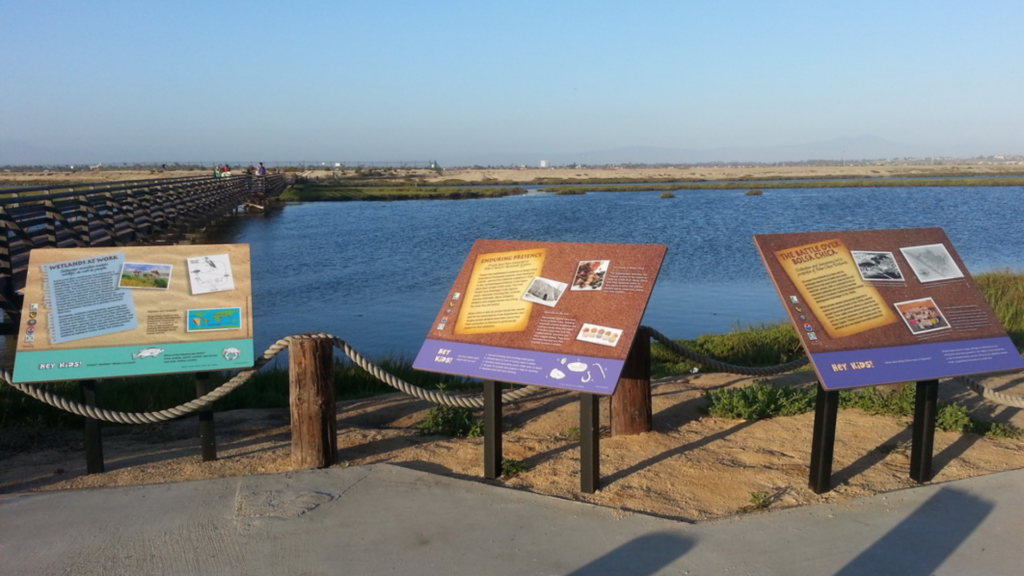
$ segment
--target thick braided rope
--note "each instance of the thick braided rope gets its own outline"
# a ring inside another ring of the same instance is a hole
[[[983,385],[970,376],[960,376],[953,379],[990,402],[1006,406],[1020,408],[1024,408],[1024,397],[1018,396],[1013,396],[996,391]]]
[[[479,396],[449,395],[426,390],[406,382],[388,373],[363,357],[342,340],[329,334],[314,333],[289,336],[277,341],[260,357],[254,363],[254,367],[240,372],[231,379],[208,394],[175,407],[153,412],[138,413],[115,411],[86,405],[52,393],[42,388],[29,384],[12,382],[11,375],[5,368],[0,367],[0,379],[22,392],[49,405],[77,415],[103,421],[125,424],[141,424],[167,421],[208,409],[218,400],[240,387],[295,339],[328,339],[359,366],[383,382],[409,395],[438,404],[468,408],[483,408],[483,398]],[[524,398],[538,388],[531,386],[506,392],[502,396],[502,401],[511,402]]]
[[[671,351],[694,361],[729,373],[758,376],[767,376],[783,373],[802,366],[808,363],[808,358],[803,358],[784,364],[771,367],[743,367],[728,364],[686,349],[649,327],[642,327],[650,332],[652,338],[662,344]],[[1019,408],[1024,408],[1024,397],[1005,394],[984,386],[971,376],[960,376],[951,378],[988,401],[1001,405]]]
[[[482,408],[484,405],[482,396],[478,395],[470,396],[445,394],[424,389],[406,382],[385,371],[364,357],[342,340],[329,334],[321,333],[312,333],[308,334],[296,335],[289,338],[327,338],[358,366],[386,384],[408,395],[437,404],[467,408]],[[505,403],[519,400],[535,392],[539,388],[535,386],[529,386],[509,391],[502,394],[502,399]]]
[[[763,367],[746,367],[729,364],[684,348],[659,332],[649,327],[641,327],[649,332],[652,339],[660,343],[672,352],[706,366],[728,373],[755,376],[770,376],[785,373],[805,365],[809,362],[806,357],[775,366]]]

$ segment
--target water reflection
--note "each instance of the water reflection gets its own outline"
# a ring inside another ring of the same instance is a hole
[[[1006,226],[992,222],[1020,222],[1020,187],[984,188],[940,188],[811,189],[765,190],[763,196],[746,196],[743,191],[684,191],[674,199],[661,199],[658,192],[609,193],[563,196],[542,194],[486,200],[312,203],[291,205],[269,217],[240,217],[216,231],[212,242],[250,243],[253,263],[256,346],[259,352],[280,337],[298,332],[325,331],[337,335],[371,357],[394,352],[411,356],[418,348],[474,240],[484,238],[548,241],[666,244],[670,248],[643,321],[671,337],[680,338],[784,319],[784,313],[750,237],[756,233],[942,226],[973,274],[998,268],[1024,269],[1024,257]]]

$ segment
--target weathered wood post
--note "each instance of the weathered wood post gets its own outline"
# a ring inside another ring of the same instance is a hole
[[[624,365],[615,391],[611,398],[610,412],[611,418],[611,432],[613,436],[638,434],[652,430],[652,411],[650,357],[650,332],[642,325],[637,331]]]
[[[292,448],[291,460],[294,469],[322,468],[333,465],[337,460],[336,408],[333,387],[333,369],[334,363],[332,342],[328,339],[295,338],[289,344],[289,369]]]

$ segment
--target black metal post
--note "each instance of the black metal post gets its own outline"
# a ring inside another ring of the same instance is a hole
[[[86,416],[85,421],[85,442],[87,475],[105,472],[100,421]],[[96,380],[79,380],[82,403],[93,408],[97,407]]]
[[[202,461],[207,462],[217,460],[217,455],[215,434],[214,427],[214,414],[212,408],[198,412],[198,432],[201,445]],[[210,376],[210,372],[200,372],[195,374],[196,390],[197,398],[206,395],[211,391]]]
[[[912,434],[912,440],[910,464],[910,478],[922,484],[932,479],[932,464],[938,392],[938,380],[916,382],[915,407]]]
[[[580,398],[580,481],[581,491],[585,493],[593,493],[600,487],[599,412],[599,396],[589,393],[581,393]]]
[[[501,475],[502,449],[502,403],[501,392],[499,383],[492,380],[485,380],[483,384],[484,390],[484,476],[488,479],[496,479]]]
[[[815,494],[820,494],[830,491],[836,427],[839,401],[839,390],[826,390],[819,384],[816,398],[815,415],[812,441],[809,486]]]

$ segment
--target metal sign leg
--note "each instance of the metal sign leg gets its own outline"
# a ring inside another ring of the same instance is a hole
[[[585,493],[594,493],[600,486],[599,415],[599,396],[589,393],[581,393],[580,400],[580,467],[581,491]]]
[[[837,417],[839,401],[839,391],[834,391],[825,390],[819,383],[816,400],[811,456],[809,486],[815,494],[821,494],[827,492],[831,489],[831,479]]]
[[[910,467],[910,478],[922,484],[932,479],[932,463],[937,406],[938,386],[938,380],[920,381],[916,385],[914,418],[913,422]]]
[[[486,380],[483,385],[484,389],[484,476],[488,479],[497,479],[501,474],[501,463],[503,458],[502,449],[502,403],[500,387],[499,383],[491,380]]]

